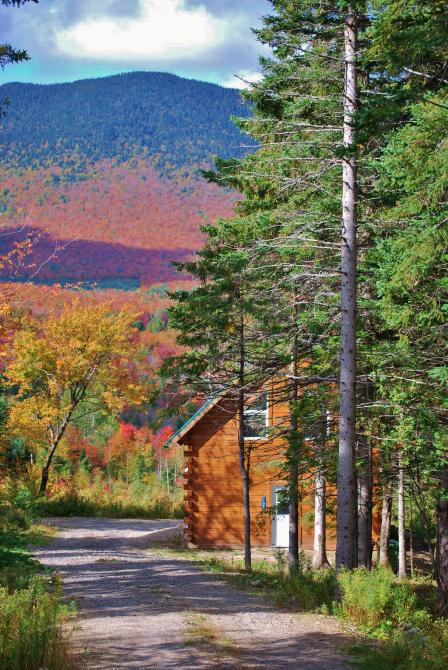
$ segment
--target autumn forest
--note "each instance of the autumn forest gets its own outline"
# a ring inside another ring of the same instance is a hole
[[[448,20],[445,0],[340,0],[262,0],[231,10],[211,0],[141,0],[133,4],[98,1],[97,16],[84,0],[69,10],[56,0],[1,0],[0,36],[0,200],[0,667],[9,670],[202,667],[390,670],[445,670],[448,664],[447,201],[448,171]],[[245,69],[234,88],[217,72],[246,58],[256,43],[257,72]],[[212,83],[176,74],[195,64],[202,48]],[[57,69],[89,66],[93,75],[61,78]],[[28,28],[48,22],[48,45]],[[36,51],[36,83],[25,73],[33,58]]]

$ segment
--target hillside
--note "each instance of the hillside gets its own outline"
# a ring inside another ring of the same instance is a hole
[[[18,241],[31,237],[33,241],[32,267],[28,269],[2,268],[3,279],[9,280],[29,277],[40,267],[33,281],[46,283],[63,282],[98,283],[102,286],[129,288],[177,279],[177,273],[170,260],[183,260],[201,245],[200,225],[231,214],[235,197],[213,185],[189,175],[169,179],[159,176],[154,169],[143,160],[135,159],[118,164],[106,159],[89,166],[85,178],[72,179],[72,174],[58,167],[29,170],[19,175],[5,169],[1,175],[0,208],[2,222],[15,234],[0,237],[0,250],[7,251]]]
[[[61,84],[43,85],[13,83],[0,86],[0,99],[10,99],[7,118],[3,121],[0,136],[0,152],[3,162],[29,167],[39,165],[72,165],[73,155],[94,162],[104,158],[127,160],[137,155],[143,155],[156,163],[159,171],[170,170],[188,165],[196,166],[209,162],[212,155],[231,157],[241,152],[242,136],[230,119],[232,115],[247,116],[250,110],[242,104],[238,91],[165,73],[149,72],[135,72],[120,75]]]
[[[200,226],[231,213],[236,197],[199,178],[199,168],[212,164],[214,154],[226,157],[239,155],[247,141],[230,120],[231,115],[247,116],[248,110],[241,102],[237,91],[161,73],[140,72],[58,85],[8,84],[0,86],[0,99],[9,98],[8,112],[0,131],[0,224],[12,232],[0,237],[0,251],[5,252],[27,237],[32,237],[34,251],[30,262],[18,268],[3,267],[0,278],[6,281],[23,281],[31,278],[34,283],[80,282],[108,287],[133,289],[139,286],[179,279],[171,261],[187,258],[201,243]]]

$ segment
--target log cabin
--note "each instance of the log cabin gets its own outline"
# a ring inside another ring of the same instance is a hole
[[[241,548],[244,543],[244,530],[242,480],[239,467],[238,416],[235,400],[225,392],[204,403],[197,411],[170,439],[165,446],[183,445],[185,460],[184,486],[185,500],[184,534],[189,546],[209,548]],[[244,438],[251,450],[250,487],[251,536],[252,547],[287,547],[289,543],[289,512],[284,500],[286,484],[282,463],[284,459],[285,441],[279,429],[288,415],[288,403],[271,401],[275,393],[275,384],[249,397],[244,414]],[[298,486],[301,491],[299,509],[299,541],[301,549],[312,550],[314,540],[314,493],[308,476],[306,484],[299,481]],[[326,546],[329,551],[335,550],[335,512],[327,514],[326,525],[327,529]],[[374,511],[373,526],[373,540],[379,536],[379,519]],[[329,492],[329,498],[335,502],[335,490]]]

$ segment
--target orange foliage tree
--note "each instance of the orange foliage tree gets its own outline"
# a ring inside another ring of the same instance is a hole
[[[52,313],[43,324],[32,322],[15,335],[12,360],[6,371],[6,378],[17,393],[9,414],[8,427],[12,434],[23,436],[42,448],[44,456],[42,466],[40,492],[45,493],[53,458],[68,425],[85,415],[100,411],[120,412],[127,403],[139,403],[144,398],[143,387],[133,378],[128,364],[133,355],[132,326],[135,316],[125,309],[113,313],[109,304],[83,305],[76,299],[65,306],[60,314]]]
[[[126,473],[126,479],[129,479],[129,460],[139,455],[144,459],[146,463],[152,465],[153,459],[152,432],[146,425],[139,428],[130,423],[120,422],[118,431],[113,434],[109,440],[108,445],[104,453],[104,461],[106,465],[110,465],[113,461],[120,469]]]

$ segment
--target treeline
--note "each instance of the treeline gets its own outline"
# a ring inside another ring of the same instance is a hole
[[[290,408],[282,426],[266,436],[283,440],[290,520],[289,564],[291,577],[299,565],[298,536],[298,479],[312,476],[325,506],[325,481],[338,486],[336,568],[372,567],[372,506],[382,507],[381,563],[388,564],[392,501],[398,496],[399,575],[406,576],[406,536],[410,503],[425,536],[442,611],[448,608],[448,449],[446,385],[448,379],[446,254],[448,233],[446,214],[448,111],[447,24],[446,5],[440,0],[412,3],[395,0],[370,3],[272,0],[273,10],[257,33],[260,42],[272,48],[272,57],[262,59],[263,79],[245,94],[254,109],[254,117],[238,123],[259,145],[257,152],[235,161],[220,160],[209,179],[244,194],[234,217],[204,228],[208,240],[195,261],[181,266],[199,280],[195,290],[178,292],[170,315],[180,343],[190,349],[167,364],[165,372],[209,397],[224,390],[233,394],[238,411],[241,471],[246,503],[250,494],[250,454],[255,445],[244,438],[244,411],[256,391],[274,379],[281,379],[273,400]],[[245,568],[251,568],[249,504],[245,505]],[[325,564],[325,533],[322,527],[321,565]]]
[[[90,161],[116,157],[120,160],[126,160],[137,155],[149,156],[155,161],[160,171],[171,171],[183,166],[209,164],[212,155],[239,156],[245,152],[240,145],[248,143],[230,120],[231,115],[248,116],[250,111],[248,106],[243,105],[238,91],[165,73],[149,72],[134,72],[104,78],[84,80],[63,84],[41,85],[13,83],[0,86],[0,98],[9,100],[6,117],[2,120],[1,145],[2,161],[4,165],[32,166],[73,165],[71,156],[75,153]]]

